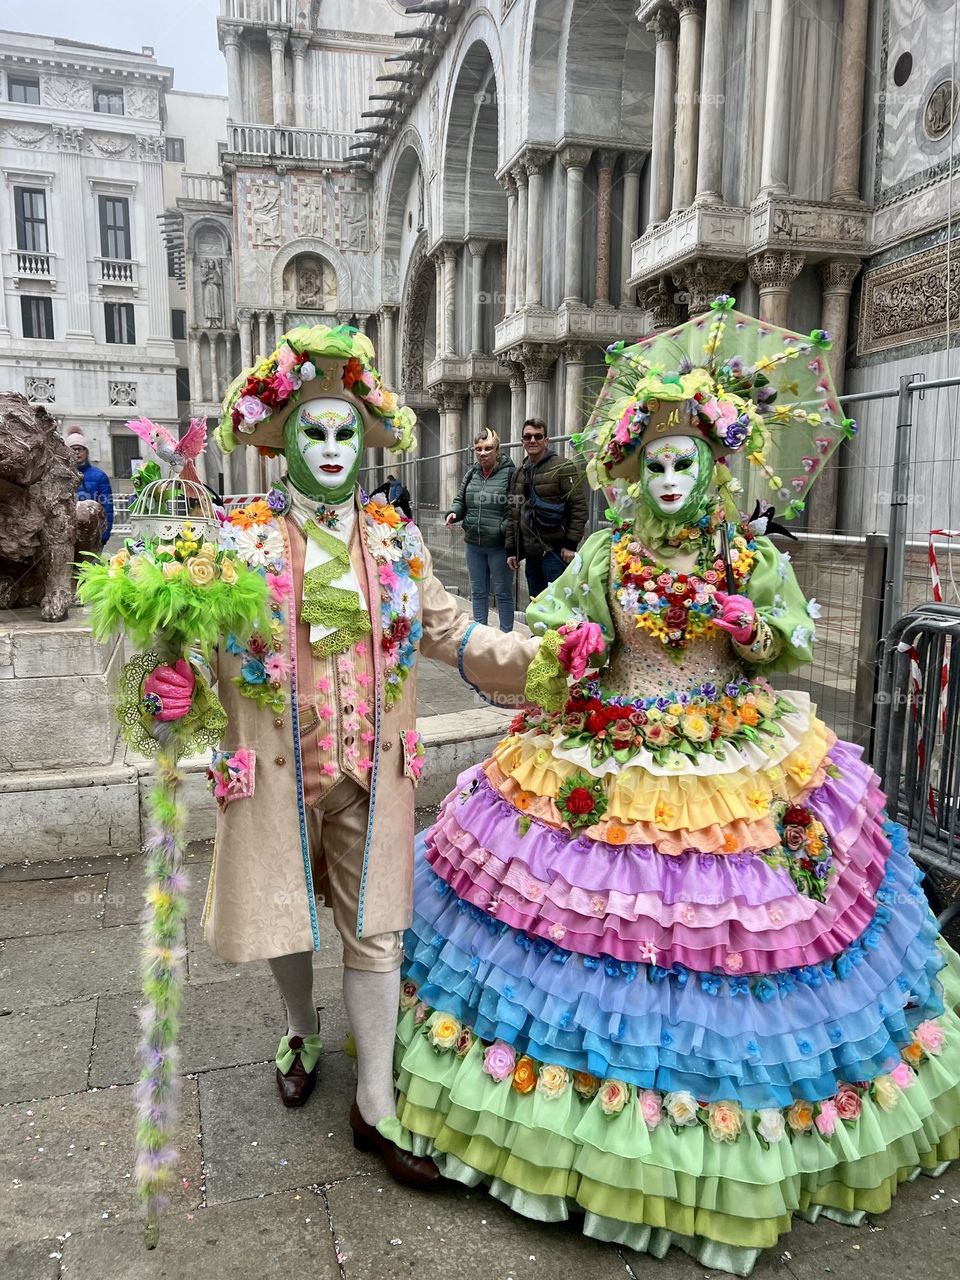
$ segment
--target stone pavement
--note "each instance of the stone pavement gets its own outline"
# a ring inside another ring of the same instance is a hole
[[[299,1275],[317,1280],[449,1280],[616,1280],[701,1280],[708,1273],[675,1250],[661,1263],[583,1239],[573,1227],[540,1225],[515,1216],[483,1194],[452,1186],[433,1196],[412,1194],[388,1181],[377,1161],[354,1150],[346,1117],[354,1083],[352,1061],[340,1051],[347,1029],[340,993],[339,949],[330,919],[323,919],[324,949],[316,960],[317,996],[326,1048],[319,1087],[303,1111],[284,1111],[276,1096],[271,1060],[282,1025],[281,1004],[265,964],[230,966],[213,959],[199,936],[199,917],[210,860],[210,846],[196,845],[188,852],[191,874],[187,977],[181,1040],[182,1092],[177,1185],[156,1252],[146,1253],[132,1181],[134,1048],[137,1037],[140,859],[109,858],[0,868],[0,1277],[4,1280],[176,1280],[200,1276],[244,1280]],[[938,1280],[957,1276],[960,1248],[960,1173],[953,1169],[936,1182],[923,1178],[902,1190],[891,1214],[856,1231],[825,1222],[799,1226],[757,1266],[756,1280],[860,1280],[899,1280],[907,1274]]]

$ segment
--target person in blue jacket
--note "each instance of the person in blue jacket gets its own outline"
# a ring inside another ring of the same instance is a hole
[[[103,471],[90,463],[88,449],[84,435],[78,427],[72,427],[67,434],[66,443],[71,450],[79,467],[80,477],[77,492],[77,500],[91,500],[99,502],[104,509],[105,519],[105,529],[101,539],[104,544],[110,539],[113,522],[113,495],[109,479]]]

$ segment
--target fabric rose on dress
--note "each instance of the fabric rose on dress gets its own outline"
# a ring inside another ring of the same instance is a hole
[[[873,1081],[871,1091],[874,1100],[882,1110],[888,1112],[893,1110],[897,1104],[900,1094],[900,1090],[891,1076],[885,1074],[876,1077]]]
[[[235,406],[241,415],[245,423],[252,425],[264,420],[270,416],[271,411],[257,396],[248,395],[240,397]]]
[[[826,1137],[833,1135],[839,1117],[835,1102],[831,1099],[827,1099],[820,1104],[815,1121],[816,1127],[819,1133]]]
[[[835,1098],[838,1115],[841,1119],[850,1121],[855,1120],[859,1117],[862,1109],[862,1102],[859,1092],[850,1084],[841,1084]]]
[[[707,1126],[711,1137],[716,1141],[731,1142],[736,1140],[741,1131],[743,1123],[743,1111],[737,1102],[724,1100],[710,1104],[707,1110]]]
[[[796,1100],[788,1110],[786,1117],[787,1124],[794,1133],[806,1133],[812,1131],[814,1124],[814,1105],[805,1100]]]
[[[609,1115],[619,1114],[623,1110],[629,1095],[629,1086],[618,1080],[605,1080],[601,1086],[599,1092],[600,1107],[604,1114]]]
[[[927,1020],[919,1024],[914,1032],[916,1041],[927,1054],[934,1056],[939,1054],[942,1050],[945,1038],[943,1028],[934,1021]]]
[[[916,1075],[907,1063],[901,1061],[890,1073],[891,1078],[900,1090],[906,1090],[912,1087],[916,1082]]]
[[[661,1096],[657,1091],[648,1089],[642,1091],[639,1095],[640,1110],[648,1130],[652,1132],[660,1124],[662,1117],[662,1101]]]
[[[408,979],[401,983],[400,994],[400,1009],[405,1011],[415,1007],[418,1002],[418,989],[416,984],[412,981]]]
[[[512,1083],[515,1090],[522,1094],[526,1094],[533,1090],[537,1082],[537,1070],[534,1062],[528,1055],[524,1055],[516,1061]]]
[[[501,1041],[496,1041],[486,1049],[484,1055],[483,1070],[492,1077],[495,1081],[500,1082],[512,1076],[516,1062],[516,1055],[512,1047]]]
[[[778,1109],[763,1109],[758,1112],[757,1132],[769,1145],[774,1145],[783,1139],[786,1129],[783,1113]]]
[[[471,1029],[465,1026],[461,1032],[454,1047],[458,1057],[464,1057],[472,1045],[474,1037]]]
[[[575,1070],[572,1074],[573,1087],[581,1097],[588,1100],[593,1098],[599,1090],[601,1081],[596,1077],[589,1073]]]
[[[696,1100],[689,1091],[675,1091],[665,1095],[664,1106],[669,1119],[677,1128],[695,1125],[698,1119],[698,1105]]]
[[[553,1064],[544,1064],[540,1069],[536,1087],[537,1092],[550,1099],[556,1099],[562,1096],[568,1086],[570,1077],[566,1069],[561,1066]]]
[[[434,1021],[429,1030],[429,1040],[438,1050],[446,1050],[452,1048],[456,1043],[462,1031],[462,1026],[458,1020],[447,1014],[440,1014]]]

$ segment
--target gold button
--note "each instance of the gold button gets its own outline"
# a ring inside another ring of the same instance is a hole
[[[385,740],[381,745],[384,750],[388,750],[392,748],[393,742],[389,740]]]
[[[275,758],[275,765],[282,766],[286,764],[285,757],[281,755],[277,755]]]
[[[274,720],[274,725],[277,729],[284,727],[284,721],[282,717],[276,717]]]

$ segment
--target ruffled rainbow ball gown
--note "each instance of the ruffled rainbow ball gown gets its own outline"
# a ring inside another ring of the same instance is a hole
[[[837,740],[802,693],[775,691],[765,677],[808,660],[814,629],[786,556],[745,527],[734,540],[734,573],[774,636],[775,659],[753,666],[710,621],[709,578],[716,584],[722,561],[683,578],[693,595],[679,646],[665,623],[677,575],[645,562],[627,531],[600,531],[527,614],[533,629],[549,636],[561,623],[591,618],[612,642],[605,667],[570,689],[562,710],[520,714],[488,760],[464,773],[419,843],[414,922],[407,935],[397,1054],[400,1119],[448,1178],[479,1185],[527,1217],[550,1222],[581,1213],[586,1234],[661,1256],[675,1243],[707,1266],[742,1274],[801,1217],[826,1214],[848,1224],[887,1208],[900,1183],[957,1157],[960,1119],[960,966],[938,934],[902,829],[887,820],[878,779],[856,746]]]

